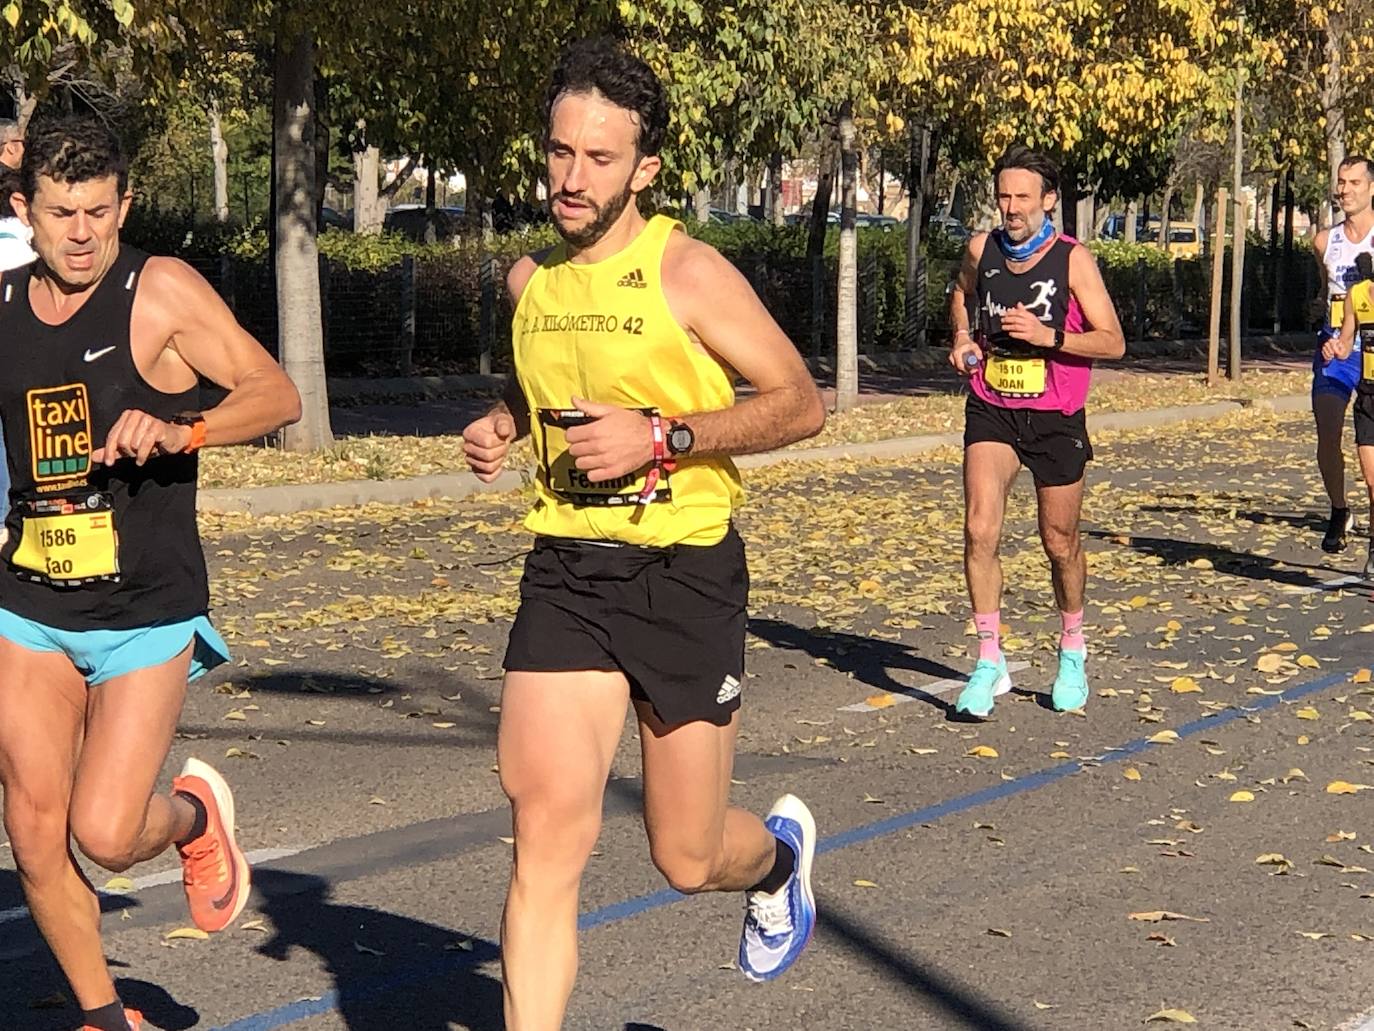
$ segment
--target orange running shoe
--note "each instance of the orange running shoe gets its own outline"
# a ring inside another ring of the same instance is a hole
[[[192,920],[198,928],[208,932],[221,931],[239,916],[248,900],[251,887],[249,866],[235,840],[234,803],[231,790],[221,775],[209,765],[194,758],[187,758],[181,774],[173,780],[174,791],[194,796],[207,810],[207,823],[205,833],[178,849],[183,864],[183,884]]]
[[[124,1012],[130,1031],[144,1031],[143,1016],[139,1011],[129,1008],[125,1008]],[[97,1029],[89,1025],[84,1025],[81,1031],[101,1031]]]

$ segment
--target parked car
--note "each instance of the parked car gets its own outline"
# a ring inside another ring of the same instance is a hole
[[[383,225],[384,230],[399,233],[413,240],[422,241],[425,237],[427,222],[426,208],[421,204],[396,205],[385,213]],[[435,238],[442,241],[452,239],[460,234],[464,221],[465,209],[459,205],[434,208]]]
[[[1200,256],[1202,235],[1197,224],[1191,221],[1170,220],[1167,250],[1169,254],[1176,257],[1195,258]],[[1161,223],[1153,218],[1140,237],[1144,242],[1158,243]]]
[[[353,215],[352,211],[341,212],[328,206],[323,206],[320,215],[320,229],[335,228],[349,230],[353,230]]]
[[[962,223],[951,216],[935,215],[930,218],[929,224],[930,230],[937,230],[954,240],[965,243],[971,238],[972,232]]]
[[[866,213],[856,213],[856,226],[863,228],[872,228],[884,231],[891,231],[899,225],[898,220],[892,216]]]

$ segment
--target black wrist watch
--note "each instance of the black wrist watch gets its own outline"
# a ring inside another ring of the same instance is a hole
[[[1052,350],[1061,350],[1065,344],[1065,331],[1061,328],[1054,328],[1054,341],[1052,345]]]
[[[694,434],[692,430],[686,423],[675,421],[670,421],[666,441],[668,452],[674,455],[682,455],[690,452],[694,444]]]

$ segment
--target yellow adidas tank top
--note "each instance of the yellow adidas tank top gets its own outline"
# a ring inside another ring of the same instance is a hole
[[[536,534],[660,547],[678,544],[709,546],[723,539],[742,493],[738,472],[729,457],[679,457],[675,468],[664,473],[651,500],[644,499],[647,467],[614,481],[591,483],[568,455],[565,432],[582,418],[572,405],[573,396],[670,417],[729,408],[734,402],[734,382],[720,362],[692,341],[673,316],[661,287],[661,261],[671,234],[682,227],[677,221],[656,214],[628,247],[604,261],[582,265],[568,260],[565,244],[558,245],[531,276],[517,305],[513,321],[515,371],[530,412],[532,443],[537,462],[536,501],[524,524]]]

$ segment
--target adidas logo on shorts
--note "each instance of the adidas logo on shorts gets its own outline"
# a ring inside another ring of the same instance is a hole
[[[727,675],[722,682],[716,700],[718,704],[724,704],[730,701],[739,695],[741,690],[741,682],[733,676]]]
[[[629,273],[617,281],[617,286],[636,288],[647,288],[647,283],[640,268],[636,268],[633,272]]]

